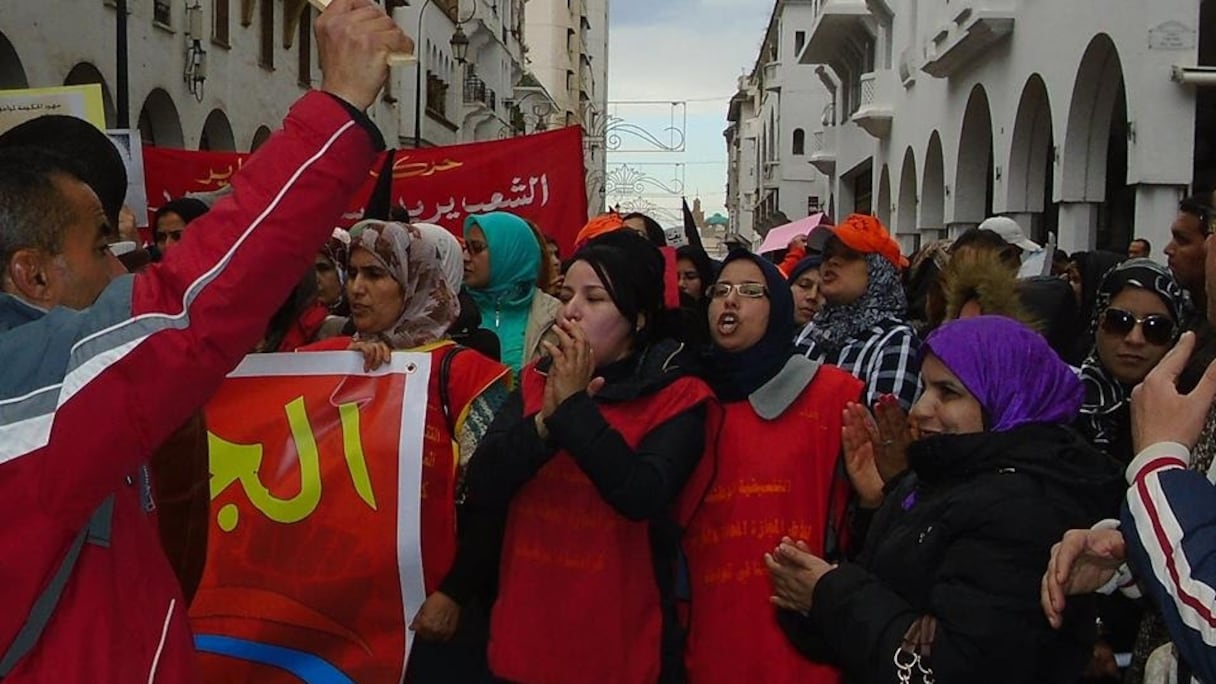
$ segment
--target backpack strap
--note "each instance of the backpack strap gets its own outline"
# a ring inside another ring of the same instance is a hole
[[[452,440],[457,441],[455,422],[456,418],[452,415],[450,391],[449,387],[451,372],[451,367],[455,357],[467,349],[462,346],[456,345],[446,353],[440,363],[439,378],[439,391],[442,411]]]
[[[86,525],[77,534],[51,580],[33,604],[21,629],[0,658],[0,680],[8,675],[20,660],[33,649],[48,624],[73,573],[84,544],[88,543],[105,548],[110,547],[114,497],[112,493],[94,511]]]

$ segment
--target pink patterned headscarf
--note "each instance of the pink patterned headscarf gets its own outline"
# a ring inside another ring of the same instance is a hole
[[[463,271],[463,260],[458,240],[442,227],[425,224],[406,224],[365,219],[351,229],[351,250],[364,249],[394,278],[401,288],[404,301],[403,310],[391,329],[364,335],[357,334],[356,338],[381,339],[394,349],[410,349],[444,339],[461,311],[458,297]]]

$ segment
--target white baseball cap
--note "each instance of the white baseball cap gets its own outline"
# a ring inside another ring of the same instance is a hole
[[[998,234],[1008,244],[1015,245],[1027,252],[1034,252],[1042,250],[1042,246],[1028,239],[1019,224],[1012,219],[1004,216],[995,216],[987,219],[978,226],[980,230],[990,230]]]

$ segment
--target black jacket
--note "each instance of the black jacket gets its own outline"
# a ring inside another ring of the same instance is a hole
[[[461,289],[458,296],[460,307],[460,313],[457,319],[449,328],[448,337],[459,344],[474,350],[495,361],[501,361],[501,346],[498,338],[493,331],[481,327],[482,319],[479,308],[465,289]]]
[[[562,403],[546,423],[551,435],[547,442],[539,438],[532,415],[525,415],[521,392],[512,392],[478,447],[467,471],[463,503],[458,510],[459,544],[455,562],[440,589],[460,603],[470,596],[492,594],[499,564],[508,506],[515,494],[560,450],[568,451],[608,504],[629,520],[650,520],[650,543],[656,583],[664,606],[661,682],[682,681],[682,636],[675,615],[675,565],[680,531],[672,515],[672,504],[695,468],[704,450],[707,406],[703,403],[666,421],[646,435],[635,450],[607,422],[596,404],[624,402],[653,394],[692,372],[691,358],[678,343],[663,340],[641,354],[599,371],[607,383],[594,399],[580,392]],[[543,597],[560,602],[561,596]]]
[[[1074,682],[1089,660],[1094,636],[1093,602],[1080,598],[1070,601],[1063,631],[1051,629],[1040,608],[1040,583],[1051,549],[1067,529],[1087,527],[1116,509],[1121,492],[1118,467],[1065,426],[1031,425],[1003,433],[937,436],[915,443],[909,453],[911,470],[886,498],[869,531],[865,548],[855,564],[845,564],[824,576],[816,588],[808,617],[782,614],[787,633],[804,654],[842,666],[849,682],[885,684],[898,681],[893,657],[906,631],[917,618],[929,614],[939,621],[928,662],[940,684]]]

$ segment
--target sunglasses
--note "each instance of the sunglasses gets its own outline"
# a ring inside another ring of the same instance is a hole
[[[763,298],[768,294],[767,287],[761,283],[751,282],[735,283],[716,283],[707,289],[707,295],[713,299],[721,299],[730,295],[732,291],[737,292],[741,297],[755,299]]]
[[[1158,346],[1164,346],[1170,344],[1173,340],[1176,327],[1174,322],[1167,316],[1159,314],[1153,314],[1142,318],[1138,318],[1128,311],[1109,307],[1103,315],[1102,326],[1103,331],[1112,335],[1125,336],[1131,333],[1136,326],[1140,324],[1143,337],[1148,343]]]

